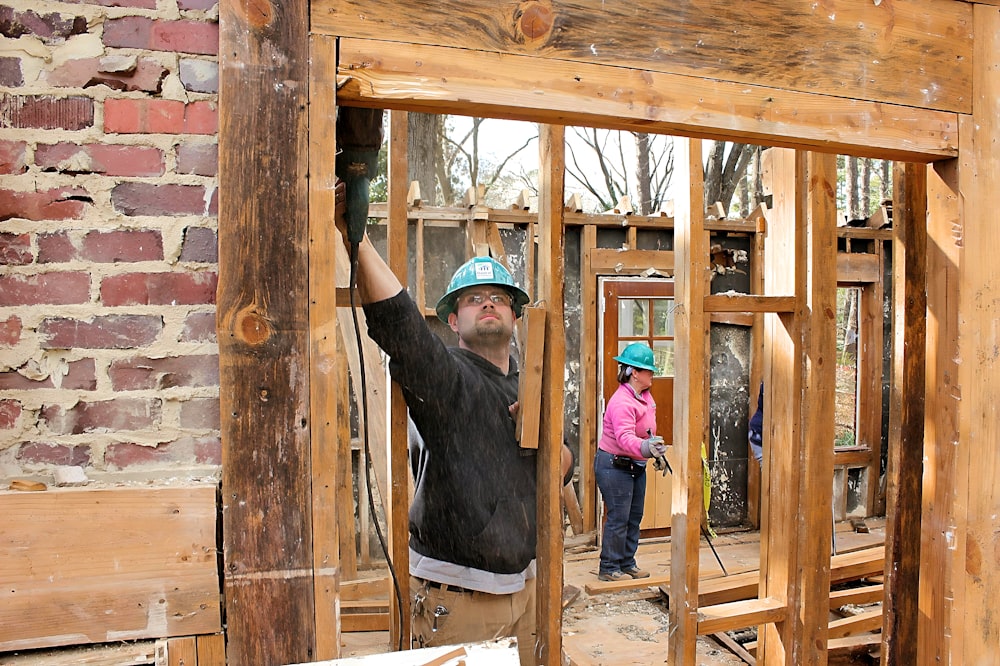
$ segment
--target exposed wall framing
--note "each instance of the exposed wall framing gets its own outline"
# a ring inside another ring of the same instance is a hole
[[[931,215],[957,216],[960,240],[949,240],[939,219],[929,223],[941,252],[926,251],[941,265],[957,246],[957,304],[938,290],[927,305],[948,318],[927,341],[935,352],[960,351],[957,382],[950,382],[948,363],[931,359],[935,379],[954,388],[934,391],[934,433],[919,437],[920,410],[899,410],[900,440],[922,440],[935,474],[923,474],[925,524],[904,515],[893,518],[892,541],[912,545],[923,539],[922,561],[915,563],[888,547],[887,596],[912,591],[914,571],[920,571],[921,621],[905,605],[897,606],[884,638],[890,654],[916,631],[920,660],[934,650],[955,664],[991,660],[1000,627],[990,602],[1000,587],[1000,571],[989,564],[998,531],[998,432],[992,413],[995,403],[996,242],[991,230],[990,184],[1000,179],[996,101],[1000,87],[1000,6],[933,0],[881,3],[841,0],[819,12],[804,12],[798,3],[752,1],[731,26],[729,7],[705,1],[692,4],[635,3],[625,11],[595,0],[575,4],[572,14],[543,2],[502,8],[485,1],[406,6],[363,0],[298,1],[275,6],[221,2],[219,343],[221,362],[225,576],[229,663],[288,663],[321,657],[319,605],[329,602],[315,585],[333,563],[318,552],[317,506],[310,490],[319,477],[310,406],[323,395],[312,384],[337,378],[320,370],[326,347],[313,339],[330,322],[310,319],[314,262],[309,242],[323,197],[319,150],[330,160],[335,146],[322,139],[327,124],[310,81],[314,71],[337,72],[339,104],[515,118],[554,125],[577,124],[753,142],[808,151],[790,156],[788,218],[777,226],[809,226],[811,236],[788,238],[797,250],[794,285],[764,281],[776,294],[723,300],[706,295],[699,275],[704,239],[697,182],[691,182],[677,224],[684,243],[676,257],[689,330],[696,331],[711,311],[769,312],[771,374],[778,366],[790,405],[767,404],[773,420],[795,454],[770,460],[763,489],[804,472],[795,503],[764,505],[764,528],[781,523],[814,542],[793,542],[786,553],[768,542],[761,596],[769,623],[760,647],[768,664],[825,662],[817,641],[829,630],[812,621],[828,603],[829,552],[817,537],[829,529],[828,476],[828,450],[812,447],[803,435],[827,428],[826,374],[818,361],[828,356],[829,341],[802,321],[810,309],[824,318],[834,261],[821,239],[833,240],[828,208],[829,156],[834,152],[920,163],[963,158],[936,166],[929,191],[945,201],[928,206]],[[675,566],[687,563],[697,530],[694,451],[703,435],[697,372],[704,359],[701,336],[694,335],[683,353],[688,388],[684,416],[675,408],[675,442],[685,446],[674,508]],[[697,584],[686,571],[672,580],[672,656],[681,664],[696,634]],[[549,265],[539,283],[548,295],[559,293],[562,255],[553,251],[563,228],[552,215],[538,225]],[[897,339],[917,346],[897,379],[905,395],[919,397],[923,348],[907,314]],[[908,502],[919,470],[909,457],[897,461],[899,496],[889,515]],[[546,663],[558,663],[558,622],[544,618],[538,653]],[[559,583],[549,548],[543,547],[539,589],[549,596]],[[734,38],[771,35],[769,48],[733,50]],[[956,321],[967,322],[956,345],[941,338]],[[938,471],[954,482],[952,495],[936,485]],[[631,18],[636,11],[652,29],[635,33]],[[554,511],[547,491],[540,507],[547,518]],[[692,142],[687,164],[700,165]],[[800,54],[790,66],[777,53]],[[770,599],[786,610],[777,620]],[[525,15],[544,20],[523,25]],[[699,49],[688,48],[696,32]]]

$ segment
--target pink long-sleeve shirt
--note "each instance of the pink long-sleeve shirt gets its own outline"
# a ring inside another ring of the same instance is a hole
[[[615,455],[625,455],[637,460],[645,459],[641,451],[641,442],[656,433],[656,405],[649,390],[643,391],[638,397],[628,383],[622,383],[608,402],[604,415],[602,433],[598,448]]]

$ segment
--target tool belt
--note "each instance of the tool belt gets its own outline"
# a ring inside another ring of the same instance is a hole
[[[628,456],[620,455],[613,455],[611,461],[612,467],[631,473],[635,477],[645,472],[646,463],[642,462],[637,461]]]

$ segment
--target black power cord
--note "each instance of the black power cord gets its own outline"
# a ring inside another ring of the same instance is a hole
[[[398,652],[403,649],[404,619],[402,597],[398,579],[386,541],[380,526],[374,502],[370,474],[372,459],[369,444],[367,386],[365,367],[364,352],[355,298],[356,294],[360,242],[351,240],[350,245],[350,275],[349,284],[350,302],[353,324],[360,362],[360,399],[362,410],[362,438],[367,463],[363,471],[367,490],[369,509],[373,519],[377,536],[388,566],[397,603],[399,628]],[[385,499],[380,496],[384,508],[388,514]],[[386,442],[387,453],[390,449],[389,442]]]

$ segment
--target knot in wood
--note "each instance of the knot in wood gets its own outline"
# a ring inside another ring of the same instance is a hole
[[[269,339],[272,334],[272,328],[267,318],[257,312],[251,311],[242,311],[237,318],[236,333],[237,337],[242,341],[251,345],[260,345]]]
[[[530,1],[521,4],[514,15],[516,33],[520,41],[526,44],[534,44],[546,41],[551,33],[554,25],[554,14],[550,2]]]

